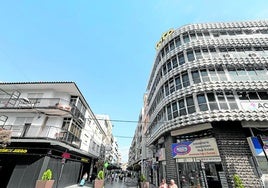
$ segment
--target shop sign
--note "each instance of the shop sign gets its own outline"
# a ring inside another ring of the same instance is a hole
[[[85,158],[81,158],[81,161],[87,163],[89,163],[89,160]]]
[[[160,148],[157,152],[158,161],[161,161],[166,160],[165,153],[165,148]]]
[[[11,149],[3,148],[5,149],[0,149],[0,153],[26,153],[29,151],[26,149]]]
[[[242,105],[243,110],[252,110],[250,111],[259,110],[268,110],[268,102],[241,102],[241,107]]]
[[[70,157],[70,153],[65,152],[62,154],[62,158],[69,159]]]
[[[159,41],[156,45],[156,49],[158,50],[160,46],[164,41],[167,37],[173,33],[175,32],[173,31],[175,30],[171,29],[170,30],[166,32],[162,35],[160,40]]]
[[[257,138],[259,137],[248,137],[247,139],[251,150],[254,156],[265,156],[264,152],[264,150],[267,156],[268,154],[268,137],[260,137],[260,139]],[[262,146],[263,143],[263,148]],[[262,144],[261,142],[262,140]]]
[[[198,139],[191,141],[187,141],[179,143],[173,143],[172,146],[172,157],[175,158],[189,158],[206,157],[210,157],[219,156],[219,153],[216,142],[214,138],[208,138],[204,139]]]

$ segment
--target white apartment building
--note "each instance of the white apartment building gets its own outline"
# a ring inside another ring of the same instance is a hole
[[[85,172],[92,173],[93,167],[95,162],[100,156],[101,146],[108,143],[107,136],[107,131],[101,126],[80,90],[74,82],[20,82],[16,83],[0,83],[0,127],[12,131],[10,144],[5,148],[0,149],[0,175],[1,183],[0,187],[34,187],[36,180],[41,178],[43,171],[50,167],[53,173],[53,178],[57,187],[63,187],[77,182]]]

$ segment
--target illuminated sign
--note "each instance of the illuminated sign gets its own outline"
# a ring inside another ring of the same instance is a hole
[[[4,148],[6,149],[0,149],[0,153],[27,153],[28,152],[27,149],[10,149]]]
[[[167,37],[173,33],[174,33],[174,30],[172,29],[168,30],[170,31],[165,32],[162,36],[160,40],[156,45],[156,49],[159,49],[160,46],[164,41]]]
[[[84,162],[89,163],[89,160],[85,158],[81,158],[81,161]]]

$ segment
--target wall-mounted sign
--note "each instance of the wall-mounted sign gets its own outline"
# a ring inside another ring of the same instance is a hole
[[[205,139],[199,139],[191,141],[187,141],[179,143],[176,143],[172,144],[172,157],[175,158],[187,158],[206,157],[214,157],[219,156],[219,152],[217,147],[216,140],[213,138],[207,138]]]
[[[89,163],[89,160],[85,158],[81,158],[81,161],[87,163]]]
[[[157,42],[156,47],[156,49],[159,49],[160,46],[164,41],[167,37],[173,33],[174,33],[174,29],[170,29],[170,30],[164,33],[161,38],[159,42]]]
[[[251,111],[256,110],[268,110],[268,102],[260,102],[256,101],[258,102],[241,102],[241,107],[242,105],[243,110],[253,110]]]
[[[0,153],[26,153],[29,151],[26,149],[11,149],[3,148],[5,149],[0,149]]]

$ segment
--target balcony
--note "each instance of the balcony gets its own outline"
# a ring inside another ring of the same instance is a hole
[[[85,120],[85,116],[81,113],[77,107],[73,105],[67,100],[59,98],[22,98],[18,99],[12,106],[9,102],[9,98],[0,98],[0,112],[18,112],[19,109],[21,113],[22,112],[28,112],[39,113],[48,115],[67,116],[72,116],[76,119],[83,125]]]
[[[80,148],[81,144],[81,139],[76,136],[71,132],[67,131],[67,130],[52,126],[47,126],[43,127],[34,125],[5,125],[1,128],[12,131],[11,135],[11,139],[25,139],[26,142],[28,138],[29,139],[34,139],[38,140],[45,139],[50,139],[65,143],[77,148]]]

